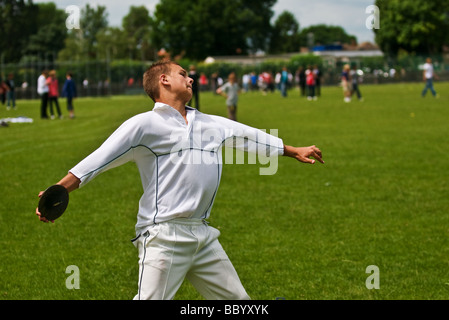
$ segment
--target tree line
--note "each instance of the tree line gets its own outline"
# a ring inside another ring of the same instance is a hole
[[[150,61],[156,59],[159,51],[162,47],[174,56],[200,61],[208,56],[246,54],[255,53],[261,51],[274,54],[299,51],[300,46],[307,46],[309,32],[315,33],[315,43],[355,43],[356,37],[347,34],[343,28],[336,26],[318,25],[300,29],[300,24],[291,12],[285,10],[272,22],[274,14],[272,8],[277,0],[229,0],[225,2],[218,0],[198,0],[194,2],[181,0],[161,0],[152,15],[145,6],[131,6],[127,15],[123,17],[121,26],[109,26],[107,7],[99,5],[94,7],[88,4],[81,8],[80,21],[81,28],[68,30],[65,24],[68,14],[52,2],[35,4],[30,0],[0,0],[0,27],[3,31],[0,40],[0,50],[5,62],[26,62],[36,60],[46,60],[81,61],[97,59]]]
[[[285,10],[275,20],[273,7],[277,0],[198,0],[194,1],[176,0],[160,0],[152,14],[143,6],[131,6],[120,26],[109,26],[107,7],[99,5],[95,7],[87,4],[81,10],[80,29],[67,30],[65,23],[68,14],[52,2],[35,4],[32,0],[0,0],[0,55],[3,63],[11,63],[35,61],[57,61],[125,60],[150,61],[157,59],[159,50],[163,48],[173,56],[199,61],[209,56],[249,54],[261,51],[272,54],[298,52],[300,47],[306,47],[312,44],[354,44],[358,41],[355,36],[347,34],[342,27],[322,24],[301,28],[299,23],[291,12]],[[375,4],[380,8],[380,29],[374,29],[376,42],[385,54],[393,58],[406,54],[439,54],[449,42],[449,0],[376,0]]]

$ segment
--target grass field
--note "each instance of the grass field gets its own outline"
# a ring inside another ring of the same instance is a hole
[[[449,83],[435,83],[441,98],[419,97],[423,84],[398,84],[360,87],[366,101],[345,104],[339,87],[322,88],[322,98],[311,102],[301,98],[297,91],[291,91],[288,98],[282,99],[279,93],[263,96],[259,93],[244,94],[240,96],[238,121],[263,129],[277,129],[286,144],[301,146],[315,144],[322,149],[326,164],[305,165],[281,156],[277,175],[261,177],[258,165],[226,165],[218,195],[210,219],[211,224],[221,230],[221,242],[233,262],[248,293],[253,299],[266,300],[284,297],[288,300],[357,299],[449,299],[449,130]],[[138,268],[137,251],[129,240],[134,237],[137,205],[142,191],[139,174],[132,162],[104,173],[85,187],[72,193],[68,210],[55,224],[41,224],[34,213],[38,200],[37,193],[58,181],[78,162],[94,150],[127,118],[152,108],[151,100],[143,96],[75,99],[76,120],[39,120],[39,101],[18,101],[18,111],[0,110],[0,118],[26,116],[36,119],[33,124],[12,124],[7,128],[0,128],[0,299],[132,299],[137,289]],[[205,92],[201,97],[202,112],[226,116],[224,99]],[[66,268],[72,265],[79,267],[80,290],[66,289]],[[367,289],[365,282],[370,275],[365,269],[372,264],[379,267],[380,289]],[[189,283],[184,283],[175,299],[202,299]]]

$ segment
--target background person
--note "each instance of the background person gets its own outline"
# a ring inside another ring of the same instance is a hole
[[[48,119],[47,107],[48,105],[48,94],[49,90],[46,79],[47,79],[48,75],[48,70],[43,70],[37,81],[37,92],[38,94],[41,98],[41,104],[40,108],[41,114],[41,119]]]
[[[299,84],[300,96],[304,97],[306,94],[306,79],[304,67],[300,66],[296,72],[296,75],[295,75],[297,83]]]
[[[67,98],[67,111],[68,109],[70,119],[74,119],[75,117],[74,111],[73,100],[77,95],[76,85],[72,78],[72,74],[70,72],[66,74],[66,80],[63,87],[62,91],[62,95]]]
[[[193,81],[192,85],[192,89],[193,95],[191,100],[189,101],[188,105],[192,107],[192,102],[195,101],[195,108],[200,111],[199,94],[199,77],[196,71],[196,67],[192,64],[189,69],[189,76]]]
[[[217,93],[225,97],[226,99],[226,104],[228,111],[228,118],[232,120],[237,121],[237,115],[236,117],[237,112],[238,96],[240,91],[240,87],[236,81],[236,76],[233,72],[228,76],[228,81],[224,85],[217,89]]]
[[[4,105],[6,101],[6,96],[8,91],[8,87],[3,79],[0,76],[0,102]]]
[[[309,66],[306,71],[305,73],[306,77],[307,93],[307,98],[309,101],[313,100],[317,100],[316,91],[316,82],[315,75],[311,66]]]
[[[348,103],[351,102],[351,89],[350,70],[350,66],[351,65],[347,64],[345,66],[344,64],[343,70],[341,76],[341,84],[343,89],[344,101]]]
[[[430,90],[433,96],[437,98],[437,94],[433,86],[433,82],[434,78],[438,80],[438,76],[434,73],[433,63],[432,65],[432,60],[430,57],[426,59],[426,63],[424,64],[423,75],[423,81],[425,81],[425,87],[422,92],[422,97],[425,97],[427,90]]]
[[[361,83],[361,80],[358,73],[356,65],[353,65],[351,71],[350,70],[351,88],[351,98],[352,96],[355,92],[359,101],[363,101],[362,95],[359,88],[359,84]]]
[[[10,110],[11,106],[14,109],[16,109],[16,105],[15,88],[14,75],[15,74],[11,73],[8,75],[8,79],[5,82],[5,83],[8,88],[8,90],[6,94],[7,96],[7,110]]]
[[[55,70],[51,70],[49,73],[49,77],[46,80],[47,85],[49,90],[48,93],[48,98],[50,106],[50,109],[51,119],[55,119],[53,108],[53,103],[55,104],[56,110],[60,119],[62,119],[62,114],[60,108],[58,99],[59,95],[59,85]]]
[[[321,96],[321,83],[322,73],[318,65],[314,65],[313,70],[314,76],[315,74],[315,89],[316,95],[317,97]]]
[[[288,93],[287,92],[290,80],[289,79],[289,74],[287,68],[288,67],[283,67],[281,72],[280,75],[280,89],[282,97],[287,97]]]

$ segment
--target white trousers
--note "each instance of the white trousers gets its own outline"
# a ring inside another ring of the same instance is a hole
[[[186,277],[203,297],[209,300],[250,300],[233,266],[218,240],[220,232],[201,220],[177,219],[171,221],[154,225],[146,232],[133,241],[139,252],[139,269],[138,292],[134,299],[139,300],[149,299],[158,300],[172,300]]]

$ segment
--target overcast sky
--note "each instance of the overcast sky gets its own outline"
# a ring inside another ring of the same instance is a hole
[[[374,42],[374,31],[366,29],[365,22],[369,15],[365,13],[365,9],[370,5],[374,4],[375,0],[278,0],[273,9],[275,13],[275,18],[281,13],[286,10],[294,14],[301,28],[317,24],[325,24],[343,27],[348,34],[355,35],[359,43],[366,41]],[[64,9],[70,5],[76,5],[82,8],[88,3],[94,7],[98,5],[106,6],[108,14],[108,21],[110,26],[121,26],[122,18],[129,13],[129,9],[131,5],[138,6],[143,5],[149,10],[151,15],[155,12],[155,7],[159,0],[57,0],[53,1],[59,8]],[[33,3],[46,2],[52,2],[49,0],[34,0]]]

